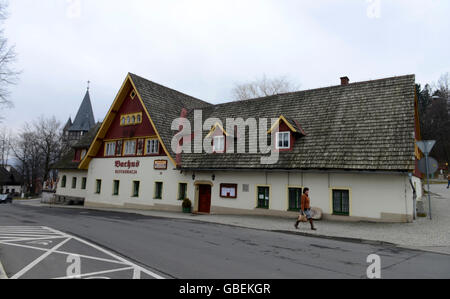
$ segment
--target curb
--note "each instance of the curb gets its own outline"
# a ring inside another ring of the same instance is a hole
[[[2,264],[0,260],[0,280],[4,279],[8,279],[8,277],[5,270],[4,269]]]
[[[118,213],[125,213],[145,216],[164,219],[175,219],[186,220],[204,223],[209,223],[256,230],[287,234],[306,237],[324,239],[370,245],[381,246],[394,247],[394,248],[411,250],[438,254],[450,256],[450,253],[445,251],[418,247],[378,240],[373,240],[357,238],[346,237],[317,234],[313,234],[305,232],[292,231],[288,230],[274,230],[257,228],[239,224],[231,224],[200,219],[180,217],[174,217],[162,215],[148,215],[142,211],[121,209],[109,208],[100,208],[80,206],[66,206],[42,204],[41,207],[68,209],[76,209],[92,211],[98,211]]]
[[[298,232],[283,230],[270,230],[273,232],[288,234],[304,236],[305,237],[309,237],[325,239],[354,243],[364,244],[371,245],[387,246],[396,247],[401,247],[401,245],[389,242],[376,240],[372,240],[356,238],[344,237],[336,236],[324,235],[316,234],[312,234],[304,232]]]

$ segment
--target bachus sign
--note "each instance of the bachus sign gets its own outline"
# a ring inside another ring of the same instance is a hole
[[[130,160],[126,162],[116,161],[115,163],[115,167],[120,169],[116,169],[115,172],[117,174],[137,174],[137,170],[133,168],[139,168],[140,166],[140,161],[130,161]]]

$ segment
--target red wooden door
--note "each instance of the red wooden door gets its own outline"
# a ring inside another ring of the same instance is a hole
[[[200,185],[199,188],[199,207],[198,212],[203,213],[208,213],[209,215],[211,208],[211,186],[207,185]]]

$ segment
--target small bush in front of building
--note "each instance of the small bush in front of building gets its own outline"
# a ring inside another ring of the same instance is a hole
[[[192,211],[192,202],[187,198],[185,199],[184,199],[182,204],[183,212],[186,213],[191,213]]]

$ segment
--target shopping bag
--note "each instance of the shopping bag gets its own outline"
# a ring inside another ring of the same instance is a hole
[[[307,222],[308,221],[306,215],[302,214],[301,214],[298,219],[298,221],[303,222]]]

